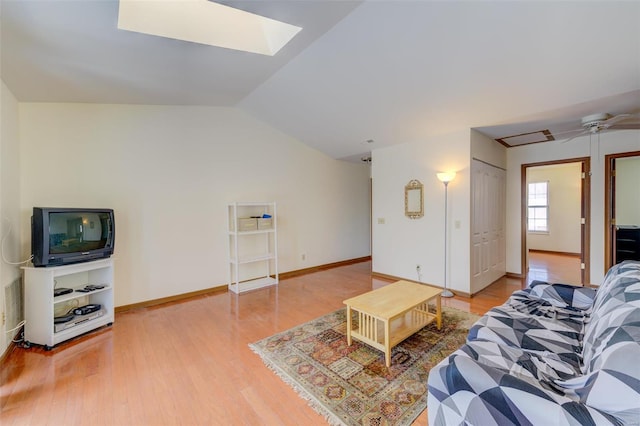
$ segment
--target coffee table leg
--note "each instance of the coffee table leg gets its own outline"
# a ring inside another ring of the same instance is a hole
[[[384,340],[385,352],[385,362],[387,367],[390,367],[391,360],[390,353],[391,355],[390,338],[390,322],[391,321],[388,320],[384,321],[384,329],[385,337],[384,335],[385,342]]]
[[[439,331],[442,327],[442,316],[441,297],[439,293],[436,297],[436,309],[437,327]]]
[[[351,346],[352,342],[351,332],[352,328],[352,320],[351,309],[349,305],[347,305],[346,313],[347,317],[347,341],[349,346]]]

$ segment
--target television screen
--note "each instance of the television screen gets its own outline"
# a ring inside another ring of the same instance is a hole
[[[83,208],[58,208],[34,207],[32,219],[32,253],[34,266],[55,266],[73,263],[90,261],[106,258],[112,255],[114,251],[115,226],[113,209]]]
[[[49,215],[49,255],[89,251],[103,248],[107,245],[110,234],[110,218],[108,213],[72,212],[51,212]]]

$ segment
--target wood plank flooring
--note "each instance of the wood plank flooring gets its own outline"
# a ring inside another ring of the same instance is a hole
[[[581,261],[580,257],[576,256],[546,252],[534,251],[529,251],[529,266],[528,277],[529,281],[536,280],[577,285],[581,285],[581,271],[580,267]]]
[[[37,347],[27,349],[17,348],[5,358],[0,375],[0,422],[3,426],[18,425],[294,425],[325,425],[325,421],[288,385],[271,372],[249,348],[248,344],[343,307],[343,300],[384,285],[390,281],[371,278],[371,262],[363,262],[282,280],[278,288],[265,289],[241,295],[226,293],[199,296],[188,300],[118,313],[112,326],[60,345],[49,352]],[[503,302],[513,291],[522,288],[524,280],[503,278],[472,298],[444,299],[443,304],[479,314]],[[427,424],[426,412],[421,414],[416,423]]]

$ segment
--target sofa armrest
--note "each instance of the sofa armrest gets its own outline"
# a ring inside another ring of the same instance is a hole
[[[582,424],[619,424],[619,420],[610,415],[528,381],[523,380],[502,370],[485,365],[458,351],[432,369],[428,378],[428,424],[432,426],[454,424],[489,425],[536,425],[548,424],[559,425]]]
[[[580,310],[588,310],[592,305],[596,295],[596,289],[574,286],[566,284],[551,284],[539,281],[533,281],[530,286],[529,298],[538,299],[546,302],[556,307]]]

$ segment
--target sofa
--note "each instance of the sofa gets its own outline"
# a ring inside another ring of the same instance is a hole
[[[611,268],[607,273],[601,286],[595,289],[534,281],[528,288],[514,292],[504,304],[490,310],[473,325],[464,345],[430,371],[428,379],[428,418],[430,426],[447,425],[640,425],[640,261],[625,261]]]

